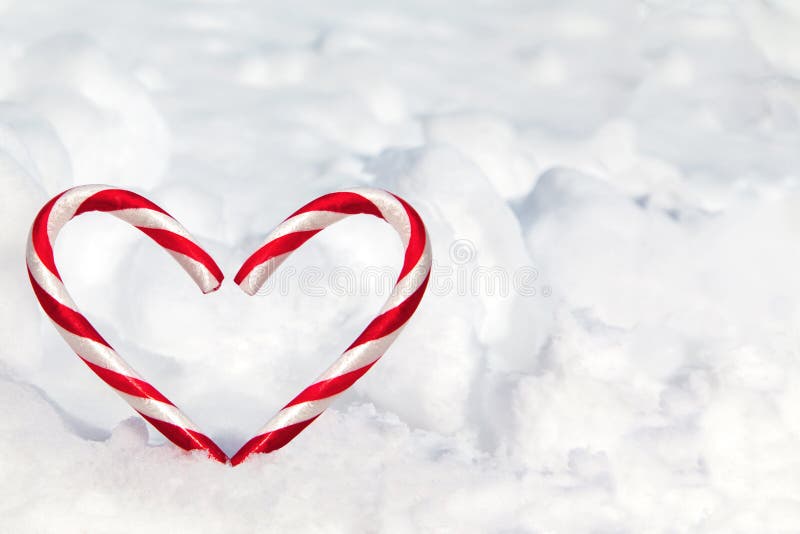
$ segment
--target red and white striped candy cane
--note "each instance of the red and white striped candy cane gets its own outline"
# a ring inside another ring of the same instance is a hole
[[[92,211],[106,212],[133,225],[168,251],[187,272],[204,293],[216,290],[223,279],[223,274],[211,257],[200,247],[180,224],[162,209],[138,194],[104,185],[86,185],[67,190],[51,200],[41,209],[32,226],[26,254],[28,272],[33,289],[42,307],[61,335],[76,353],[98,376],[118,393],[126,402],[172,442],[185,450],[202,449],[218,461],[227,462],[227,456],[215,443],[204,434],[170,401],[153,386],[137,374],[96,330],[80,312],[64,286],[54,261],[53,246],[60,229],[75,216]]]
[[[385,220],[397,231],[405,249],[405,256],[399,277],[387,301],[378,315],[339,358],[328,369],[281,410],[250,440],[230,459],[235,466],[254,453],[266,453],[284,446],[319,416],[337,397],[368,371],[394,341],[419,304],[428,282],[431,268],[431,250],[425,227],[417,212],[405,201],[385,191],[364,188],[324,195],[301,208],[270,233],[265,244],[246,260],[234,280],[247,294],[254,295],[268,278],[291,253],[327,226],[355,214],[369,214]]]

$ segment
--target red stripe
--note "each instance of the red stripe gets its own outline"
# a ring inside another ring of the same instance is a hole
[[[310,419],[290,425],[262,435],[257,436],[248,441],[231,459],[231,463],[234,467],[244,461],[250,454],[259,453],[268,453],[278,449],[284,446],[288,443],[317,418],[318,415]]]
[[[164,248],[183,254],[199,262],[207,268],[218,281],[222,281],[224,276],[221,270],[208,253],[192,241],[169,230],[140,227],[136,227],[155,241]]]
[[[323,229],[314,229],[316,230],[300,231],[291,233],[273,240],[265,244],[248,258],[243,264],[234,279],[235,283],[239,284],[258,266],[273,258],[297,249],[312,237]]]
[[[430,273],[428,273],[419,288],[406,299],[397,306],[385,312],[374,319],[370,323],[354,342],[346,350],[350,350],[362,344],[385,336],[393,332],[405,324],[413,314],[418,306],[424,293],[429,279]]]
[[[94,328],[84,316],[59,302],[50,295],[37,283],[29,269],[28,270],[29,278],[37,299],[45,312],[51,319],[54,322],[62,328],[78,336],[87,338],[102,344],[108,347],[111,347]]]
[[[363,367],[335,377],[312,384],[304,390],[288,403],[285,408],[305,402],[318,400],[326,398],[342,393],[352,385],[370,369],[376,363],[377,359]]]
[[[329,211],[350,214],[367,214],[375,216],[379,218],[383,218],[381,213],[374,203],[361,195],[350,192],[337,192],[324,195],[310,202],[292,214],[286,220],[299,214],[314,211]]]
[[[119,189],[107,189],[98,192],[88,198],[80,205],[75,214],[76,216],[83,213],[94,211],[106,212],[127,209],[132,209],[141,208],[153,210],[168,215],[170,215],[157,205],[145,198],[133,192]]]
[[[209,454],[209,456],[223,463],[227,463],[228,459],[226,454],[209,438],[202,433],[187,429],[174,424],[150,417],[138,411],[139,414],[151,424],[168,439],[176,445],[185,450],[206,450]]]
[[[53,198],[44,205],[35,218],[31,231],[31,238],[35,253],[41,261],[48,269],[53,274],[60,279],[55,263],[52,246],[47,231],[48,222],[54,203],[65,193],[61,193]]]
[[[173,403],[147,382],[137,378],[122,374],[106,368],[97,365],[89,361],[78,354],[86,365],[105,382],[111,387],[129,395],[144,398],[148,398],[172,405]]]
[[[403,266],[400,273],[398,280],[402,279],[406,275],[416,266],[424,251],[427,238],[424,225],[419,215],[409,204],[399,197],[392,195],[402,204],[408,216],[410,223],[410,235],[408,244],[406,248]]]

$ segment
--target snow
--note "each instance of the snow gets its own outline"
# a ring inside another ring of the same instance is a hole
[[[0,292],[0,531],[5,532],[653,532],[796,532],[800,525],[800,269],[800,150],[800,11],[796,2],[619,0],[376,3],[370,2],[120,2],[0,0]],[[182,221],[221,265],[228,278],[218,292],[202,296],[169,257],[127,225],[102,215],[86,214],[64,228],[55,253],[75,301],[119,351],[230,453],[332,361],[379,308],[390,282],[363,283],[370,269],[397,273],[403,250],[389,227],[367,217],[347,220],[316,237],[286,263],[269,290],[248,298],[230,281],[240,264],[270,229],[300,205],[323,192],[363,185],[390,189],[408,199],[421,213],[432,237],[435,265],[430,289],[414,318],[385,358],[288,447],[231,468],[172,447],[89,372],[40,313],[23,269],[28,228],[41,204],[66,186],[104,182],[144,193]]]

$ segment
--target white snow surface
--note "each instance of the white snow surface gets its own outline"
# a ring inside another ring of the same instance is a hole
[[[792,0],[647,0],[330,2],[0,0],[0,466],[0,533],[285,532],[489,533],[800,532],[800,24],[800,4]],[[352,218],[318,235],[281,269],[322,273],[314,292],[288,277],[286,290],[247,298],[231,280],[240,264],[281,219],[318,194],[355,186],[384,187],[410,200],[428,224],[436,265],[434,280],[418,312],[385,358],[288,447],[232,468],[172,447],[80,363],[38,308],[24,271],[24,247],[33,216],[46,200],[69,186],[104,182],[143,193],[176,216],[216,258],[228,277],[218,293],[202,296],[166,253],[133,229],[105,214],[84,215],[67,225],[56,247],[57,263],[79,306],[123,356],[232,454],[280,407],[332,362],[381,306],[386,287],[341,292],[341,273],[363,274],[372,266],[399,270],[403,249],[389,227],[370,217]],[[477,273],[528,280],[524,288],[463,284]]]

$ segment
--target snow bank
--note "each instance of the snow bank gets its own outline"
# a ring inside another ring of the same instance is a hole
[[[793,245],[800,230],[800,99],[796,84],[798,11],[793,2],[646,2],[474,3],[456,11],[444,5],[303,2],[301,7],[256,2],[187,4],[58,2],[44,10],[22,1],[2,0],[0,43],[0,289],[0,481],[0,531],[7,532],[577,532],[792,532],[800,526],[800,357],[795,326],[800,318],[800,252]],[[55,250],[64,279],[81,307],[118,350],[230,452],[334,359],[380,306],[400,264],[401,248],[390,228],[368,218],[348,220],[318,236],[282,267],[272,287],[250,299],[229,282],[241,262],[273,226],[311,197],[340,188],[368,185],[395,190],[418,208],[431,231],[435,262],[431,286],[417,314],[385,358],[288,447],[231,469],[169,445],[85,369],[38,310],[25,276],[23,253],[29,225],[41,204],[64,188],[87,181],[115,184],[145,193],[180,219],[216,258],[229,278],[218,292],[203,297],[170,258],[121,222],[91,213],[69,224]]]

